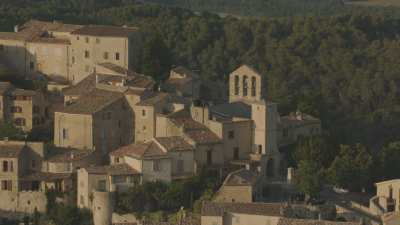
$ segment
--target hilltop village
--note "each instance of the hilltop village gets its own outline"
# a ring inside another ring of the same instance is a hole
[[[293,198],[298,192],[296,188],[296,170],[288,166],[285,149],[298,142],[302,138],[320,134],[322,130],[320,118],[297,111],[284,116],[278,113],[278,103],[269,101],[266,91],[265,76],[250,65],[242,64],[229,74],[227,101],[218,103],[201,100],[202,80],[198,74],[182,65],[171,68],[168,79],[158,84],[152,77],[136,72],[133,66],[135,57],[144,39],[138,28],[89,25],[77,25],[31,20],[22,25],[15,26],[15,32],[0,32],[0,58],[25,79],[38,79],[45,76],[47,82],[46,91],[22,89],[8,82],[0,82],[0,119],[28,132],[49,124],[54,130],[49,142],[33,142],[8,138],[0,141],[0,215],[11,219],[49,211],[49,192],[59,192],[56,202],[71,202],[79,208],[91,211],[94,225],[126,224],[249,225],[253,224],[286,225],[353,225],[398,224],[400,207],[400,180],[390,180],[376,184],[377,190],[376,196],[354,196],[344,190],[327,190],[326,197],[329,201],[319,204],[312,204]],[[199,215],[193,215],[182,206],[177,222],[155,221],[135,216],[135,212],[119,213],[117,208],[132,188],[152,183],[169,183],[180,182],[213,173],[219,186],[210,199],[202,201]]]

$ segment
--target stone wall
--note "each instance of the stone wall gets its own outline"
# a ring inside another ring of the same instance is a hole
[[[17,193],[5,191],[0,191],[0,210],[18,212],[31,214],[35,211],[35,207],[38,212],[45,212],[46,210],[47,199],[45,193],[41,192],[17,192]]]

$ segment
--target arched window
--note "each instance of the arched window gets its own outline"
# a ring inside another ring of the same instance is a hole
[[[251,96],[254,97],[256,96],[256,77],[252,77],[251,80]]]
[[[247,76],[243,76],[243,96],[248,96],[248,78]]]
[[[239,76],[237,75],[235,75],[234,80],[234,93],[235,95],[239,95]]]

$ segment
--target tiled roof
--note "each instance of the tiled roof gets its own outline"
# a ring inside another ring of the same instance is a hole
[[[329,221],[319,220],[301,219],[284,218],[280,218],[278,224],[279,225],[360,225],[360,223],[358,222],[345,222]]]
[[[139,172],[128,165],[123,163],[124,164],[115,164],[104,166],[97,166],[89,167],[85,168],[88,173],[91,174],[99,174],[118,175],[131,175],[140,174]]]
[[[72,174],[70,173],[56,173],[38,172],[34,172],[21,177],[21,180],[28,181],[51,181],[56,180],[67,179],[71,178]]]
[[[185,131],[185,135],[192,140],[198,144],[211,144],[220,143],[221,141],[221,139],[214,133],[210,130],[208,129],[204,129],[202,130],[193,130]]]
[[[210,108],[210,110],[213,116],[225,118],[231,118],[235,117],[246,118],[250,119],[251,117],[251,106],[245,103],[241,102],[231,102],[233,103],[228,103],[214,106]]]
[[[67,42],[65,40],[56,38],[44,37],[47,31],[54,32],[71,32],[82,27],[81,25],[77,25],[65,24],[57,22],[47,22],[35,20],[31,20],[20,26],[19,25],[19,30],[17,33],[11,32],[4,32],[0,33],[0,39],[5,39],[25,41],[36,42],[41,42],[45,41],[47,43],[51,42],[52,43],[61,43],[66,44]]]
[[[245,169],[240,169],[229,174],[224,182],[224,185],[231,186],[254,185],[253,184],[257,181],[258,177],[258,174],[252,171]]]
[[[282,116],[280,119],[280,123],[283,125],[300,125],[305,124],[320,123],[320,120],[310,115],[303,113],[296,115],[296,113],[290,113],[290,114],[286,116]]]
[[[150,142],[132,144],[130,145],[124,146],[110,153],[111,156],[121,157],[122,156],[129,156],[137,158],[151,158],[156,157],[154,158],[161,157],[165,157],[167,154],[159,145],[152,141],[148,141]]]
[[[201,216],[222,216],[226,212],[254,215],[275,216],[277,217],[282,216],[282,212],[286,205],[279,203],[226,203],[208,202],[204,202],[202,208]]]
[[[32,90],[20,89],[16,88],[18,89],[14,89],[11,93],[11,95],[18,96],[32,96],[36,95],[36,92]]]
[[[59,112],[74,114],[92,114],[98,111],[120,99],[125,96],[121,93],[117,92],[95,89],[84,96],[80,97],[77,101],[65,107],[61,110]]]
[[[171,137],[159,137],[155,138],[156,141],[169,151],[175,151],[190,150],[194,150],[193,146],[186,142],[185,139],[179,136],[175,136]]]
[[[164,100],[168,97],[168,93],[158,92],[143,100],[136,105],[143,106],[152,106]]]
[[[12,86],[10,82],[0,82],[0,94],[4,94],[7,90],[11,88]]]
[[[49,155],[46,159],[46,161],[51,162],[58,163],[79,161],[91,156],[93,153],[93,151],[85,150],[79,150],[70,148],[66,148],[54,147],[49,151]]]
[[[23,145],[0,145],[0,158],[18,158],[25,146]]]
[[[91,74],[75,85],[64,89],[63,91],[64,95],[76,95],[74,96],[86,95],[96,88],[96,74]],[[151,77],[146,76],[138,74],[134,75],[129,75],[126,79],[126,83],[125,85],[130,88],[141,88],[150,89],[154,86],[154,82]],[[112,79],[116,79],[121,80],[122,78],[121,76],[117,76],[105,74],[99,74],[100,81],[103,80],[103,81],[107,80],[107,76],[108,77]]]
[[[72,34],[81,35],[95,36],[112,37],[127,37],[129,36],[134,32],[138,31],[138,28],[127,27],[107,26],[100,26],[88,25],[90,26],[85,26],[79,29],[72,32]]]
[[[173,67],[172,71],[177,73],[179,74],[183,74],[189,76],[187,77],[198,78],[198,75],[192,71],[183,66],[178,66],[174,68]]]

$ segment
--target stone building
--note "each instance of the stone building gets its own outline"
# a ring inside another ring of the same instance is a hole
[[[47,22],[32,20],[20,26],[17,25],[14,32],[4,32],[0,33],[0,56],[12,67],[21,74],[28,75],[43,74],[52,77],[60,77],[73,83],[77,83],[93,72],[95,65],[99,63],[112,63],[127,69],[132,69],[137,54],[141,45],[141,37],[137,28],[108,26],[80,25],[65,24],[57,21],[51,22]]]
[[[169,78],[165,82],[162,87],[164,91],[180,96],[188,98],[195,100],[200,98],[200,94],[201,82],[199,75],[193,72],[182,66],[174,67],[170,72]]]
[[[393,179],[395,180],[390,180],[377,183],[375,185],[377,189],[376,195],[370,201],[370,207],[371,213],[375,214],[380,216],[389,213],[400,212],[400,179]]]
[[[289,205],[278,203],[227,203],[205,202],[202,207],[201,216],[201,225],[242,225],[257,224],[280,225],[363,225],[358,222],[343,222],[309,219],[301,219],[291,218],[296,209]]]
[[[11,84],[7,82],[0,82],[0,120],[13,123],[15,126],[20,128],[25,131],[29,131],[36,127],[43,126],[46,122],[48,114],[47,109],[48,105],[44,95],[39,91],[28,90],[16,88]]]
[[[262,184],[261,177],[257,173],[244,168],[239,170],[232,172],[227,176],[222,185],[215,195],[213,201],[218,202],[235,202],[250,203],[256,201],[261,200],[262,196]]]

